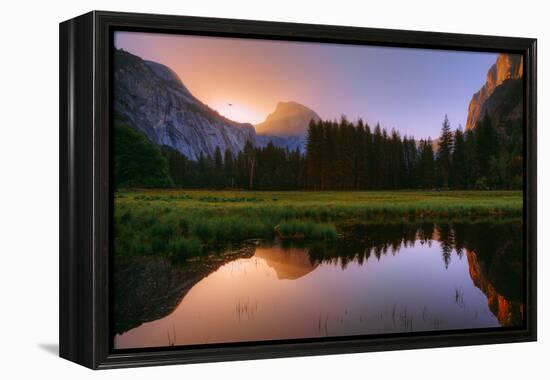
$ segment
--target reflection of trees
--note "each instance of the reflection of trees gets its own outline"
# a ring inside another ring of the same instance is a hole
[[[419,225],[418,230],[418,236],[420,241],[426,243],[426,242],[430,242],[433,238],[435,226],[434,223],[426,223],[426,222]]]
[[[466,250],[473,250],[479,253],[492,276],[499,277],[499,281],[504,288],[517,289],[518,282],[509,287],[510,276],[515,277],[521,272],[522,264],[521,231],[521,224],[512,222],[460,223],[454,223],[389,224],[363,225],[359,227],[355,226],[350,233],[344,233],[345,237],[334,242],[296,243],[297,242],[285,243],[285,247],[299,247],[308,250],[311,262],[333,262],[342,265],[346,265],[352,260],[364,265],[372,255],[378,259],[387,254],[397,255],[402,248],[413,247],[418,243],[423,244],[428,244],[435,241],[439,243],[444,265],[449,266],[453,249],[460,258]],[[500,273],[505,273],[507,278],[501,279]]]
[[[308,250],[310,260],[316,263],[323,262],[339,265],[344,269],[352,260],[361,265],[367,265],[372,255],[378,260],[383,256],[388,254],[397,255],[402,247],[413,247],[417,243],[430,245],[434,240],[440,244],[443,263],[446,269],[450,265],[453,249],[460,259],[467,253],[470,276],[475,285],[487,295],[490,308],[502,325],[516,325],[522,320],[523,286],[522,232],[520,223],[494,221],[492,222],[468,222],[405,224],[379,224],[354,226],[350,232],[343,234],[347,237],[332,243],[319,243],[301,246]]]
[[[464,239],[465,229],[464,224],[455,224],[453,225],[454,237],[454,247],[456,251],[459,258],[462,259],[464,252],[464,248],[465,244]]]
[[[413,247],[419,234],[418,227],[411,224],[388,224],[386,225],[369,225],[355,226],[350,232],[346,233],[347,238],[337,240],[336,242],[328,243],[323,242],[308,244],[292,243],[285,246],[299,246],[308,250],[311,262],[332,262],[340,264],[344,269],[350,261],[355,261],[362,265],[372,256],[379,260],[383,256],[388,254],[397,255],[402,246],[409,247]],[[433,223],[430,227],[433,234]]]
[[[454,237],[453,230],[449,224],[442,224],[438,226],[439,240],[441,243],[442,255],[446,270],[450,264],[454,241]]]

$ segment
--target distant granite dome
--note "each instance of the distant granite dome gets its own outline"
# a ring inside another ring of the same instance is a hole
[[[256,139],[256,145],[259,147],[264,147],[271,143],[277,147],[286,148],[291,151],[298,149],[301,153],[305,153],[307,140],[307,131],[311,120],[318,121],[321,119],[316,112],[301,104],[293,101],[281,102],[277,103],[275,111],[269,115],[264,122],[255,126],[257,134]]]
[[[311,120],[319,121],[320,118],[314,111],[303,105],[293,101],[281,102],[277,103],[275,111],[267,116],[265,121],[256,125],[255,126],[257,134],[293,136],[305,136],[307,133],[308,126]]]
[[[177,150],[190,159],[197,160],[201,154],[213,156],[217,146],[224,152],[227,148],[235,155],[242,150],[247,141],[255,142],[255,130],[251,124],[235,122],[224,117],[195,98],[183,84],[181,80],[173,70],[159,63],[144,60],[121,49],[116,49],[114,57],[114,108],[116,117],[124,120],[129,126],[142,132],[154,143],[160,146],[167,145]]]
[[[523,76],[523,60],[521,55],[500,54],[497,59],[496,63],[490,68],[487,74],[486,82],[477,93],[475,93],[470,101],[466,126],[466,130],[473,129],[478,121],[479,121],[488,113],[495,122],[497,126],[506,120],[521,118],[522,108],[521,101],[517,102],[518,98],[517,94],[518,88],[522,86],[521,80]],[[508,104],[503,109],[503,102]],[[495,111],[499,107],[499,112]]]

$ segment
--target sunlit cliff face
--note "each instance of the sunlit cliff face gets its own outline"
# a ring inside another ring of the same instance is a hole
[[[474,94],[470,102],[468,109],[468,116],[466,126],[466,130],[474,128],[476,123],[481,119],[482,114],[481,114],[483,105],[493,93],[498,86],[502,84],[505,80],[512,79],[521,79],[523,76],[523,60],[520,55],[500,54],[497,59],[496,63],[488,70],[487,75],[486,82],[477,93]]]
[[[523,319],[523,304],[508,300],[503,296],[497,292],[495,288],[484,273],[478,259],[477,255],[474,251],[468,250],[467,253],[468,264],[470,276],[475,286],[479,288],[487,297],[488,301],[488,305],[490,309],[497,318],[502,326],[515,326],[520,325]]]

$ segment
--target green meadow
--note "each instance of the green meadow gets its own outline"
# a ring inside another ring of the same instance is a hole
[[[356,192],[321,192],[293,191],[288,192],[191,190],[124,190],[115,193],[114,222],[116,256],[162,255],[186,260],[208,254],[213,248],[233,243],[241,243],[249,239],[263,239],[336,240],[348,227],[360,224],[418,223],[424,221],[492,221],[520,219],[522,214],[522,193],[518,191],[461,191],[423,192],[406,191]]]

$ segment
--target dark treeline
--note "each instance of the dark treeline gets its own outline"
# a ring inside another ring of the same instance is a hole
[[[176,186],[202,188],[237,188],[261,190],[381,190],[414,189],[519,189],[522,185],[522,143],[521,136],[498,132],[488,115],[474,129],[465,132],[460,128],[453,131],[446,116],[437,143],[429,139],[416,141],[413,137],[402,136],[395,130],[389,132],[378,125],[372,128],[360,120],[354,124],[343,118],[339,121],[312,121],[309,126],[306,153],[302,154],[299,150],[292,151],[269,144],[265,147],[258,148],[249,143],[235,157],[230,151],[222,152],[218,147],[213,157],[203,155],[196,161],[189,160],[178,152],[168,147],[163,147],[162,152],[169,164],[170,176]]]
[[[328,121],[312,122],[309,127],[306,160],[306,177],[305,188],[317,190],[364,190],[449,188],[456,189],[498,189],[521,188],[522,171],[521,140],[513,140],[498,132],[487,115],[474,129],[464,132],[459,128],[453,131],[445,115],[440,135],[436,144],[429,139],[416,141],[413,137],[401,136],[394,129],[389,133],[378,125],[373,129],[359,121],[354,125],[343,118],[338,123]]]
[[[298,150],[290,152],[286,149],[276,147],[271,143],[263,148],[256,148],[249,141],[238,155],[234,156],[229,149],[222,154],[220,148],[216,149],[213,157],[202,155],[196,161],[190,160],[177,151],[164,145],[161,150],[168,161],[170,174],[176,186],[195,188],[227,188],[273,190],[294,190],[303,188],[305,158]]]

